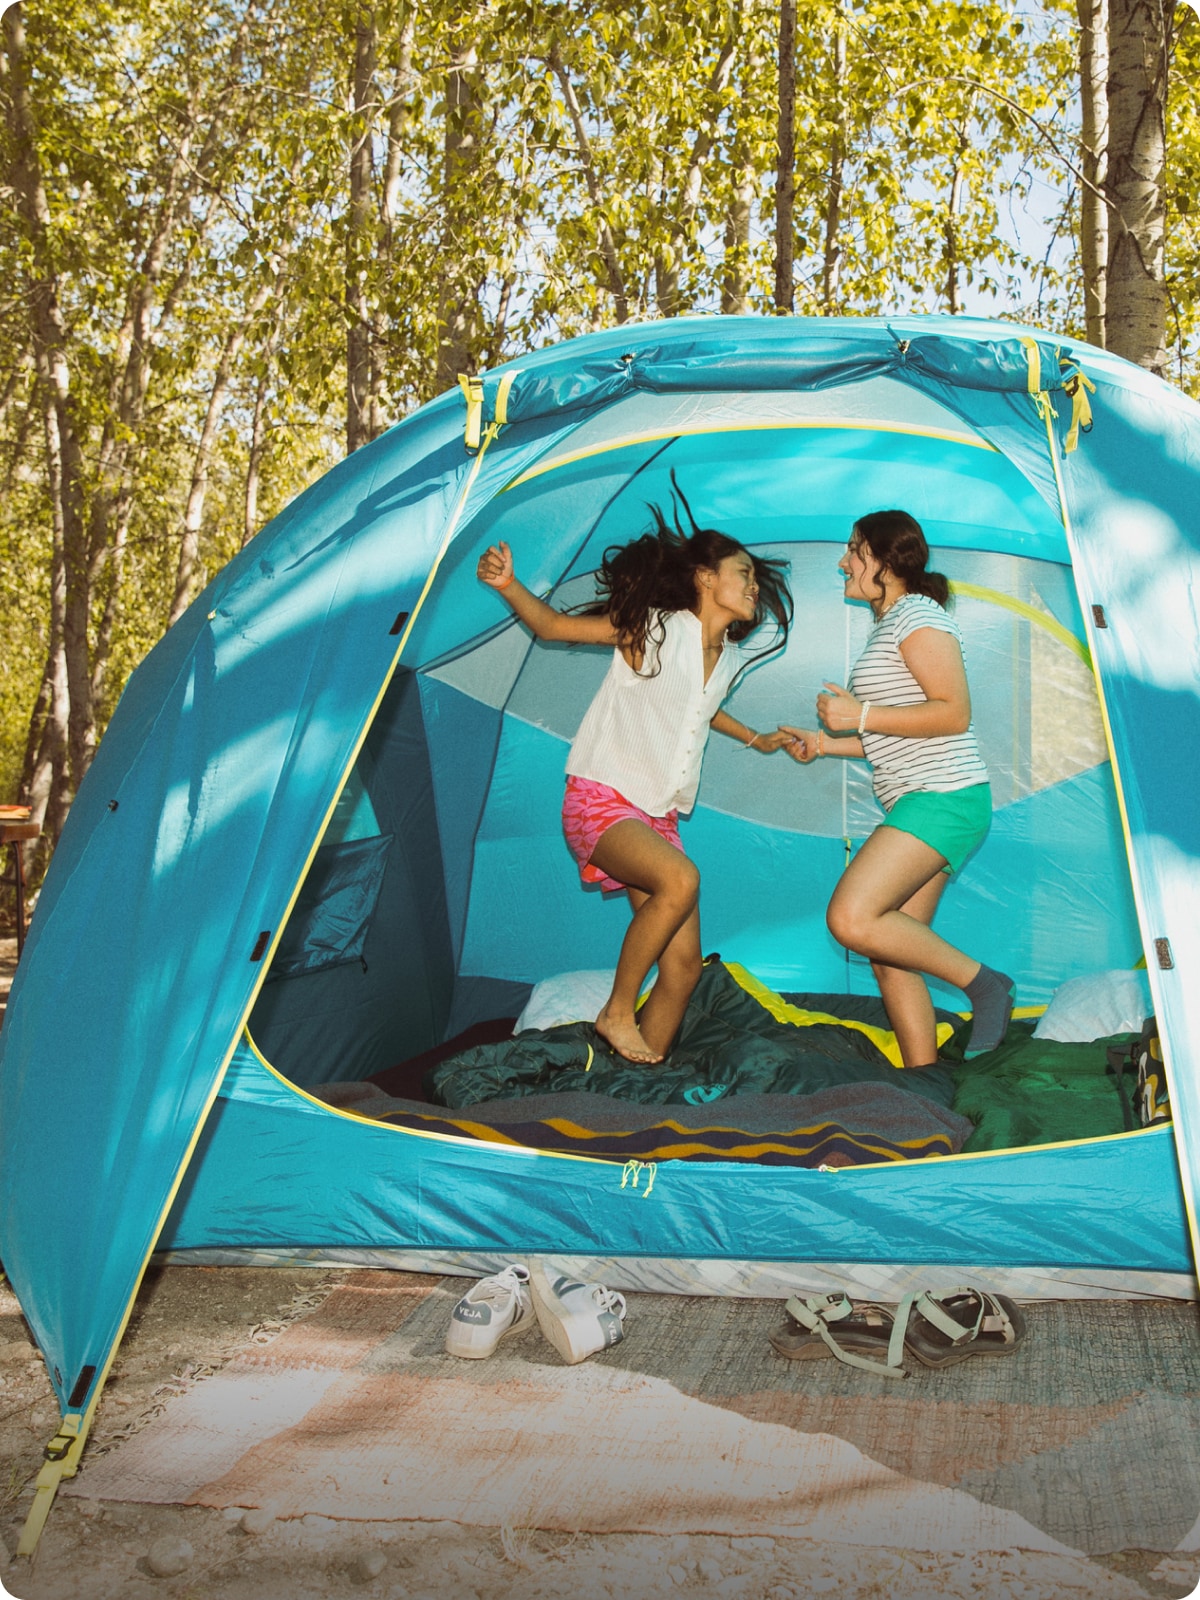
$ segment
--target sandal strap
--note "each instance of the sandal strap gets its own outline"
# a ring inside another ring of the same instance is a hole
[[[985,1326],[985,1319],[999,1319],[1000,1329],[1010,1335],[1013,1331],[1011,1323],[1001,1304],[992,1296],[973,1286],[966,1285],[935,1295],[930,1291],[923,1292],[916,1299],[917,1309],[922,1317],[942,1333],[956,1346],[973,1342]],[[958,1296],[973,1297],[979,1307],[973,1322],[966,1327],[945,1310],[942,1301]]]
[[[793,1296],[786,1301],[785,1309],[800,1325],[817,1334],[837,1360],[852,1367],[894,1378],[905,1378],[909,1375],[903,1366],[904,1333],[915,1295],[905,1297],[894,1316],[886,1356],[886,1364],[844,1349],[837,1341],[829,1325],[854,1314],[855,1309],[848,1297],[840,1292],[827,1295],[810,1297],[803,1300]],[[882,1311],[882,1315],[893,1315],[877,1307],[860,1307],[863,1312]]]
[[[843,1293],[835,1292],[828,1294],[808,1297],[802,1300],[796,1296],[790,1297],[785,1304],[785,1311],[810,1332],[817,1332],[830,1321],[836,1321],[852,1314],[853,1308],[849,1298]]]

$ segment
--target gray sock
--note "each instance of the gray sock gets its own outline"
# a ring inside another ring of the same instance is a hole
[[[1004,1040],[1012,1012],[1015,986],[1011,977],[981,964],[979,972],[963,990],[972,1004],[972,1031],[964,1056],[968,1059],[997,1048]]]

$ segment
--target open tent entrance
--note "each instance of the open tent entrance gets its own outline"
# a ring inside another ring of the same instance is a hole
[[[559,972],[613,967],[629,915],[623,897],[582,892],[558,823],[566,748],[608,665],[608,652],[536,643],[474,575],[484,546],[507,539],[523,581],[561,606],[590,600],[603,550],[647,529],[647,502],[669,506],[673,471],[699,525],[717,527],[756,552],[789,561],[797,620],[787,650],[740,680],[728,708],[753,727],[812,721],[814,695],[827,678],[844,682],[871,626],[867,608],[845,604],[836,564],[856,515],[891,505],[911,511],[925,527],[934,566],[950,577],[965,644],[975,723],[997,807],[990,836],[942,901],[937,931],[1017,979],[1019,1003],[1038,1006],[1068,977],[1137,964],[1142,952],[1114,783],[1060,514],[1005,455],[948,408],[897,380],[881,377],[822,391],[631,395],[592,414],[480,508],[451,545],[308,873],[248,1027],[261,1058],[300,1088],[370,1078],[487,1018],[518,1013],[532,984]],[[778,991],[874,995],[870,965],[838,947],[824,927],[824,905],[845,862],[881,818],[864,763],[831,761],[800,769],[782,755],[766,760],[712,736],[696,809],[683,826],[684,844],[701,869],[704,943]],[[933,985],[936,1004],[958,1010],[962,995]],[[751,649],[772,643],[769,626],[751,639]]]

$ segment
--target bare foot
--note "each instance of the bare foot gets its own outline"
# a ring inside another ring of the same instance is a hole
[[[664,1056],[652,1050],[643,1037],[632,1015],[621,1016],[606,1006],[596,1018],[595,1025],[597,1032],[623,1058],[639,1064],[654,1064],[662,1061]]]

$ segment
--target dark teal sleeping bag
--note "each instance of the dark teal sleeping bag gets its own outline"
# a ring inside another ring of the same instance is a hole
[[[909,1072],[896,1069],[862,1031],[833,1024],[798,1025],[780,1022],[734,980],[722,963],[713,959],[705,967],[689,1005],[674,1049],[663,1064],[639,1067],[612,1053],[589,1023],[574,1023],[546,1030],[529,1030],[511,1039],[472,1048],[431,1068],[423,1083],[433,1103],[457,1109],[484,1101],[566,1091],[584,1091],[642,1103],[706,1104],[737,1094],[807,1095],[847,1083],[879,1083],[903,1089],[949,1108],[954,1094],[951,1072],[938,1067]]]

